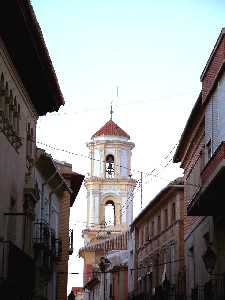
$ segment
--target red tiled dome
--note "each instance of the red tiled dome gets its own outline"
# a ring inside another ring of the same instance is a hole
[[[99,136],[120,136],[125,137],[129,139],[130,139],[130,136],[122,129],[115,123],[110,119],[107,123],[96,132],[92,137],[93,138]]]

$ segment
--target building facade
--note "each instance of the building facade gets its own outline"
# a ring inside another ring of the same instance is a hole
[[[73,254],[73,232],[69,228],[70,207],[72,206],[85,176],[72,172],[72,165],[67,163],[53,160],[51,156],[41,149],[37,149],[35,168],[35,179],[37,184],[37,188],[39,192],[39,199],[35,207],[35,217],[33,225],[33,253],[35,264],[35,286],[34,299],[63,300],[67,300],[67,288],[68,266],[69,255]]]
[[[67,291],[68,269],[68,264],[69,256],[73,254],[73,242],[75,237],[73,235],[73,230],[69,228],[70,209],[73,205],[78,194],[82,184],[84,180],[84,176],[78,173],[72,171],[72,165],[67,163],[54,160],[55,163],[60,173],[69,187],[73,193],[64,192],[60,200],[59,207],[59,222],[58,227],[59,239],[61,242],[61,254],[59,258],[56,263],[56,269],[57,277],[56,281],[57,285],[57,300],[67,300]]]
[[[128,297],[128,249],[128,231],[121,232],[123,233],[113,235],[109,238],[103,240],[80,249],[80,256],[82,256],[84,252],[89,254],[91,256],[95,257],[96,263],[92,265],[89,272],[84,273],[84,278],[86,279],[84,287],[84,293],[85,299],[91,300],[104,299],[126,300]]]
[[[183,178],[178,178],[167,185],[146,207],[137,217],[132,223],[129,238],[133,240],[132,259],[128,267],[129,271],[129,299],[155,299],[154,297],[160,297],[156,299],[164,299],[163,292],[166,285],[164,296],[183,296],[185,283],[183,232]]]
[[[84,243],[84,248],[80,249],[80,254],[84,259],[84,285],[89,291],[89,299],[96,299],[100,300],[111,299],[113,286],[108,288],[106,283],[111,279],[109,272],[111,266],[102,264],[105,269],[101,272],[100,266],[101,260],[108,260],[107,255],[114,250],[127,250],[127,236],[128,226],[131,222],[133,217],[133,207],[132,203],[133,197],[133,191],[137,182],[131,177],[131,152],[135,144],[129,141],[130,136],[114,122],[111,114],[111,119],[99,130],[93,135],[91,141],[87,145],[90,151],[91,165],[89,177],[85,179],[85,184],[87,191],[87,228],[83,231]],[[118,252],[113,255],[120,256]],[[122,245],[126,245],[126,249],[123,248]],[[126,298],[115,298],[121,300]],[[127,293],[124,292],[124,297]]]
[[[223,181],[224,177],[224,157],[225,119],[224,102],[225,104],[225,29],[222,29],[215,45],[201,76],[202,88],[199,96],[193,108],[182,135],[174,157],[174,162],[180,162],[181,166],[184,170],[185,202],[184,235],[185,245],[187,288],[187,295],[200,299],[210,299],[206,297],[216,297],[211,299],[224,299],[225,265],[224,257],[225,245],[225,220],[223,216],[223,207],[224,187]]]
[[[38,193],[34,175],[35,146],[36,142],[36,125],[38,117],[52,111],[57,111],[64,102],[53,67],[38,24],[31,5],[29,1],[6,1],[0,11],[0,179],[0,255],[0,294],[5,299],[29,299],[33,291],[34,284],[35,264],[33,258],[32,235],[32,224],[35,213],[35,205],[38,200]],[[21,277],[21,270],[24,271]]]
[[[59,236],[60,207],[60,203],[65,194],[72,195],[72,190],[60,173],[54,161],[51,156],[41,149],[37,149],[37,153],[35,173],[35,178],[37,183],[37,187],[40,196],[35,207],[35,218],[33,226],[33,248],[35,264],[35,290],[34,299],[44,299],[52,300],[57,299],[57,261],[61,260],[62,250],[62,241]]]

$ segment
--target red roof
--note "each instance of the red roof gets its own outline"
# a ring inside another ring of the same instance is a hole
[[[120,136],[125,137],[129,139],[130,139],[130,136],[122,129],[115,123],[110,119],[107,123],[96,132],[92,137],[93,138],[99,136]]]

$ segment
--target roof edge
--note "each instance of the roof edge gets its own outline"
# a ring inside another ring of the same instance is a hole
[[[186,123],[181,136],[177,147],[175,153],[173,157],[173,162],[176,163],[180,162],[181,161],[180,154],[181,151],[184,143],[185,137],[188,132],[190,126],[194,119],[195,115],[199,109],[199,105],[200,107],[202,103],[202,91],[200,91],[199,95],[194,105]]]
[[[160,197],[165,193],[171,189],[174,188],[178,188],[176,189],[183,188],[184,186],[184,181],[183,177],[178,177],[172,181],[170,181],[168,185],[167,185],[162,189],[160,191],[149,203],[140,213],[134,220],[131,225],[131,231],[135,225],[141,218],[149,208],[153,207],[159,200],[160,202]]]
[[[219,37],[218,37],[213,49],[210,55],[204,68],[200,77],[200,79],[202,82],[208,69],[210,65],[215,53],[217,48],[218,48],[219,45],[222,40],[222,39],[225,34],[225,27],[223,27],[219,35]]]

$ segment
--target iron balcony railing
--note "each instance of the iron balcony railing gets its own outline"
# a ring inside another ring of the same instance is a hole
[[[187,300],[184,289],[181,290],[180,287],[177,286],[173,284],[169,284],[169,282],[166,283],[161,285],[153,289],[144,291],[142,289],[141,291],[138,289],[128,295],[128,300]]]
[[[34,224],[34,232],[33,239],[34,247],[37,249],[41,249],[48,253],[50,255],[57,259],[58,258],[60,258],[62,251],[62,243],[60,239],[56,238],[56,234],[54,229],[50,228],[49,224],[45,222],[37,222],[35,223]]]
[[[219,274],[217,275],[212,275],[212,276],[211,280],[210,280],[203,285],[201,286],[197,286],[191,290],[191,300],[224,300],[225,298],[225,274]]]
[[[136,290],[128,295],[128,300],[225,300],[225,274],[211,275],[211,279],[203,285],[196,285],[191,291],[187,293],[185,289],[181,289],[174,285],[170,285],[170,284],[165,287],[161,286],[155,288],[154,293],[151,291],[145,291]]]

